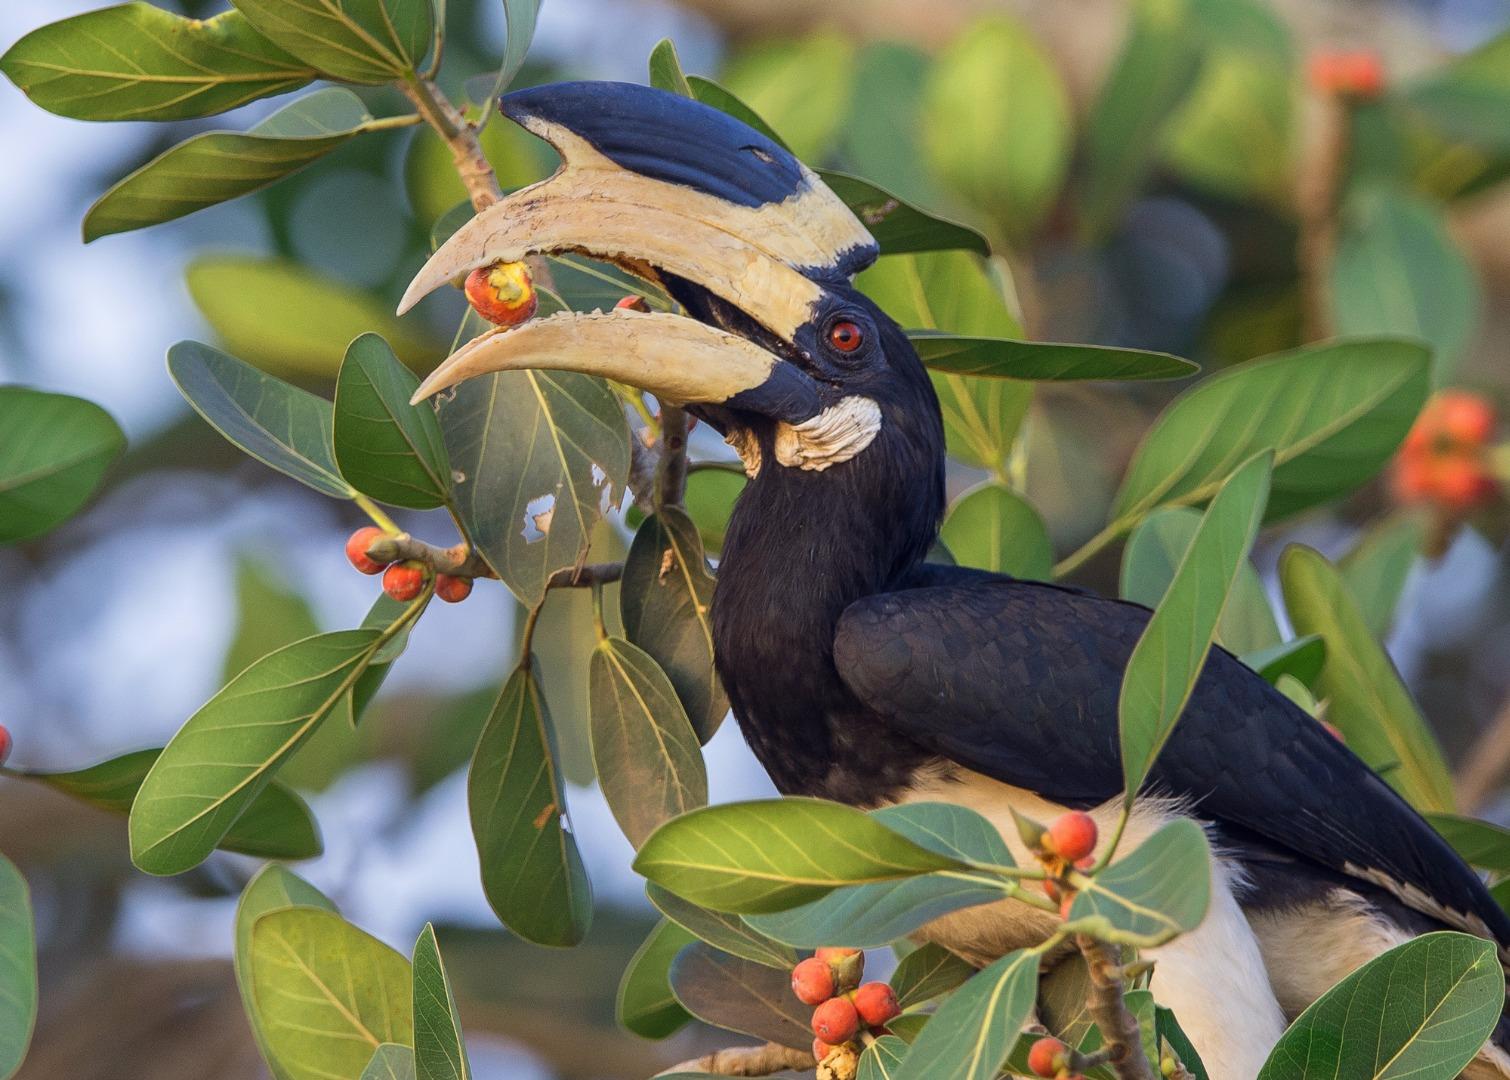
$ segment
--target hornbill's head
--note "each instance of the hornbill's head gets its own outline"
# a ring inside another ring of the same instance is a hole
[[[907,445],[902,454],[929,469],[942,454],[937,405],[924,370],[902,331],[849,283],[852,275],[875,260],[879,248],[862,223],[824,183],[782,146],[721,111],[677,95],[626,83],[553,84],[512,93],[501,100],[504,113],[554,146],[564,161],[558,173],[483,210],[440,248],[411,284],[399,310],[405,311],[431,290],[478,267],[535,254],[576,252],[611,262],[664,287],[690,316],[624,310],[587,314],[567,312],[483,334],[449,357],[422,383],[416,402],[476,375],[503,370],[546,368],[601,375],[651,392],[670,404],[687,405],[739,448],[749,470],[820,471],[865,456],[889,425]]]

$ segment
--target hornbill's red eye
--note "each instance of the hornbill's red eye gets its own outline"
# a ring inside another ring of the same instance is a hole
[[[832,347],[840,352],[847,353],[853,352],[862,345],[864,338],[862,330],[854,321],[842,320],[834,323],[830,328],[828,334],[828,340]]]

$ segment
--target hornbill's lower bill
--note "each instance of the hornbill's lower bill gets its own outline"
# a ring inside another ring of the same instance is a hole
[[[1053,585],[925,562],[945,505],[943,427],[931,381],[904,333],[849,281],[879,253],[866,228],[818,178],[779,144],[709,106],[642,86],[567,82],[506,95],[503,112],[561,152],[558,173],[485,209],[442,246],[413,282],[401,308],[476,267],[539,253],[576,251],[617,264],[663,287],[688,313],[564,313],[473,339],[424,380],[416,401],[488,371],[557,368],[613,378],[687,407],[738,449],[750,478],[728,526],[712,609],[718,670],[745,738],[780,790],[870,807],[906,801],[954,801],[988,816],[1023,861],[1011,808],[1043,821],[1068,808],[1088,809],[1107,830],[1121,800],[1117,704],[1122,671],[1150,613],[1142,607]],[[1475,875],[1421,817],[1324,728],[1227,652],[1214,649],[1126,834],[1134,844],[1177,814],[1200,820],[1217,850],[1210,912],[1199,929],[1153,951],[1155,994],[1175,1012],[1217,1080],[1252,1079],[1288,1020],[1356,966],[1410,936],[1447,926],[1510,944],[1510,922]],[[1008,900],[944,916],[921,933],[980,963],[1050,935],[1052,916]],[[1466,1075],[1510,1076],[1505,1022]]]

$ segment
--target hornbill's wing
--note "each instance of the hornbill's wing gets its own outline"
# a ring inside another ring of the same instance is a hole
[[[862,599],[846,609],[838,625],[833,659],[845,684],[889,725],[923,746],[979,773],[1071,806],[1085,807],[1116,797],[1122,787],[1116,706],[1123,670],[1150,613],[1146,608],[1057,587],[931,567],[920,576],[923,585]],[[1229,653],[1214,647],[1189,702],[1150,777],[1148,789],[1186,799],[1195,815],[1221,825],[1237,826],[1336,871],[1384,886],[1411,906],[1456,926],[1490,932],[1503,944],[1510,944],[1510,920],[1492,900],[1481,882],[1419,815],[1324,728]]]

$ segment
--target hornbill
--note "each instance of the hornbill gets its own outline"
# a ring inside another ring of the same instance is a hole
[[[548,367],[611,377],[687,407],[736,447],[750,476],[727,529],[712,610],[717,668],[744,736],[780,791],[872,807],[905,801],[952,800],[988,816],[1023,859],[1011,808],[1043,821],[1067,808],[1087,809],[1108,827],[1121,799],[1117,704],[1122,672],[1150,612],[1070,588],[926,562],[945,504],[944,437],[939,406],[926,371],[902,330],[850,283],[878,254],[877,244],[847,206],[785,148],[723,112],[677,95],[628,84],[577,82],[520,90],[502,98],[503,113],[555,146],[564,161],[558,173],[483,210],[437,251],[410,286],[400,312],[440,285],[495,261],[570,250],[615,263],[663,287],[687,313],[563,313],[473,339],[423,381],[416,402],[483,372]],[[1134,844],[1176,814],[1199,819],[1216,849],[1211,910],[1199,929],[1155,950],[1154,992],[1174,1010],[1217,1080],[1253,1078],[1287,1021],[1357,965],[1411,935],[1449,926],[1510,944],[1510,922],[1474,874],[1414,810],[1325,729],[1230,654],[1215,647],[1126,833]],[[1053,919],[1028,904],[1006,901],[945,915],[922,933],[980,963],[1048,936]],[[1474,1063],[1481,1076],[1510,1076],[1498,1035]]]

